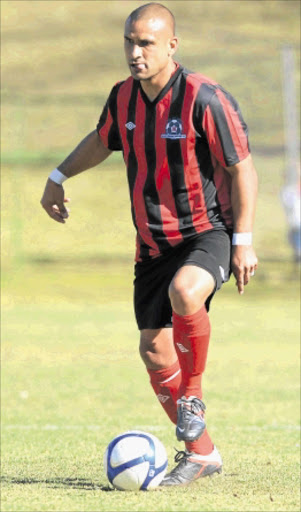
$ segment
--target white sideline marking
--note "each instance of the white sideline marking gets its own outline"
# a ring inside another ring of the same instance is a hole
[[[11,424],[2,425],[2,429],[13,430],[48,430],[46,431],[53,430],[51,431],[60,430],[89,430],[98,431],[104,428],[99,425],[56,425],[52,424],[40,425],[31,424],[33,425]],[[168,428],[167,426],[143,425],[135,425],[130,429],[135,430],[160,431],[164,430]]]
[[[40,425],[30,424],[32,425],[12,424],[2,425],[2,429],[13,430],[84,430],[91,430],[98,431],[104,428],[99,425],[56,425],[52,424]],[[283,430],[300,431],[301,427],[298,425],[276,425],[255,426],[235,427],[235,430],[246,431],[260,431],[279,430]],[[157,425],[135,425],[131,427],[131,430],[160,431],[166,430],[170,428],[169,426]],[[229,426],[228,428],[223,426],[227,430],[233,431],[233,426]],[[217,430],[217,427],[211,426],[210,430]]]
[[[155,425],[138,425],[133,427],[133,430],[137,430],[152,431],[160,431],[169,429],[169,426]]]
[[[255,426],[240,427],[236,428],[239,430],[254,431],[260,431],[279,430],[291,430],[300,431],[301,427],[301,426],[297,425],[278,425],[262,426],[262,427],[254,425]],[[233,430],[233,427],[230,429]]]

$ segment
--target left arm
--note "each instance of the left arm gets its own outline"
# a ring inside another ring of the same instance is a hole
[[[194,116],[202,115],[202,128],[206,135],[210,151],[221,165],[232,176],[231,195],[231,202],[233,213],[235,240],[233,240],[232,267],[239,293],[242,294],[246,285],[256,269],[258,261],[252,245],[252,232],[255,213],[255,207],[257,195],[257,176],[249,150],[247,125],[244,121],[237,101],[226,91],[218,85],[214,90],[208,102]]]
[[[257,267],[258,261],[252,243],[252,234],[255,212],[258,182],[257,175],[252,159],[251,155],[240,162],[232,166],[226,168],[232,178],[231,199],[234,222],[234,232],[239,234],[248,233],[249,235],[238,236],[238,245],[233,245],[232,250],[232,269],[235,276],[239,294],[244,294],[244,286],[248,284],[251,275],[253,275]]]

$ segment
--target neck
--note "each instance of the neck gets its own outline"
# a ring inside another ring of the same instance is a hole
[[[168,82],[175,71],[177,66],[173,59],[163,70],[156,75],[147,80],[141,80],[140,82],[143,90],[151,102],[155,99]]]

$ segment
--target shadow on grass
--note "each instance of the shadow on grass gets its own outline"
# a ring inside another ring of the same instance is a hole
[[[54,478],[38,479],[27,477],[21,478],[17,478],[1,477],[2,484],[21,485],[44,484],[48,487],[53,488],[64,488],[64,487],[83,490],[92,491],[98,490],[106,492],[115,491],[115,489],[109,485],[97,484],[89,480],[82,478]]]
[[[83,263],[88,266],[101,267],[99,268],[109,267],[113,265],[117,268],[129,267],[132,268],[132,256],[125,255],[103,254],[88,255],[87,257],[70,257],[70,254],[66,257],[62,256],[58,257],[53,255],[30,255],[25,255],[24,261],[37,267],[44,268],[49,268],[65,264],[70,268],[72,264],[77,266]],[[301,270],[301,262],[294,259],[293,255],[288,258],[280,257],[276,255],[271,255],[267,256],[259,256],[259,268],[255,275],[259,281],[273,281],[271,282],[295,281],[299,278]]]
[[[90,255],[86,257],[66,257],[62,256],[62,258],[50,255],[31,255],[25,256],[24,261],[40,266],[53,265],[51,266],[60,265],[64,263],[73,264],[77,265],[83,262],[88,265],[88,264],[95,265],[110,265],[118,263],[122,265],[126,264],[127,265],[133,263],[133,259],[131,255],[100,254],[98,256],[97,254],[92,256]]]

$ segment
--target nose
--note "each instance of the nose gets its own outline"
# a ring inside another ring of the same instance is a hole
[[[142,54],[141,47],[139,45],[135,44],[133,44],[131,50],[131,57],[133,60],[137,60]]]

